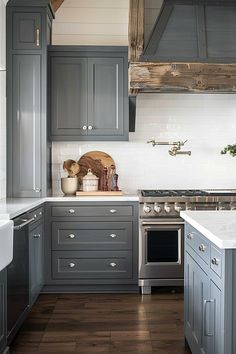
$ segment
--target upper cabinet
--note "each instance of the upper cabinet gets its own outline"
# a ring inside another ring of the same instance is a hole
[[[41,13],[33,13],[17,12],[13,14],[13,49],[19,50],[22,49],[41,49],[41,34],[42,30],[41,19]]]
[[[5,0],[0,0],[0,70],[6,70],[6,29],[6,11]]]
[[[51,95],[51,139],[57,141],[90,140],[128,140],[129,123],[128,122],[128,81],[127,74],[128,70],[127,47],[67,47],[61,47],[55,46],[50,48],[49,57],[50,57],[51,77],[50,87]]]

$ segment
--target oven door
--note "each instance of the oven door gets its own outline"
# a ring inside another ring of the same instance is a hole
[[[179,279],[183,278],[184,264],[184,222],[180,220],[176,221],[156,221],[141,221],[141,254],[140,273],[139,275],[140,279]]]

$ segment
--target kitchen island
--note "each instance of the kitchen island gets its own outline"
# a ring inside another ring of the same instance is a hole
[[[193,354],[198,354],[202,353],[211,354],[232,354],[236,353],[236,340],[235,336],[236,316],[236,304],[234,300],[236,296],[236,215],[234,211],[187,211],[181,213],[181,217],[186,221],[185,234],[185,338]]]

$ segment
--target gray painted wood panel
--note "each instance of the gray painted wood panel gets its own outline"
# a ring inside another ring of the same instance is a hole
[[[209,353],[214,354],[221,354],[224,352],[223,343],[224,343],[222,339],[224,335],[223,330],[222,332],[223,327],[221,311],[222,311],[222,292],[216,284],[211,280],[210,281],[210,298],[212,301],[210,305],[211,305],[211,309],[209,327],[209,334],[212,334],[211,338],[210,343]]]
[[[42,34],[41,13],[15,12],[13,15],[13,49],[19,50],[22,49],[35,49],[39,50],[42,48],[41,37]]]
[[[29,235],[29,289],[30,293],[29,296],[30,306],[32,306],[36,300],[42,288],[43,284],[43,259],[44,261],[43,252],[43,224],[41,221],[37,226],[30,230]]]
[[[52,249],[55,250],[121,250],[132,249],[132,222],[95,222],[91,223],[85,222],[52,222]]]
[[[6,271],[5,269],[0,272],[0,352],[2,353],[6,346]]]
[[[86,206],[88,205],[82,206],[76,206],[72,205],[68,206],[58,206],[52,207],[52,216],[55,217],[57,216],[62,217],[68,217],[72,218],[81,217],[85,217],[87,216],[91,218],[92,217],[111,217],[128,216],[132,216],[134,212],[133,206],[129,205],[118,205],[114,204],[108,205],[106,206],[101,203],[101,205],[93,206]]]
[[[56,135],[69,136],[87,135],[87,130],[83,130],[83,126],[87,127],[87,58],[67,58],[53,57],[51,61],[51,132],[52,136]]]
[[[41,55],[13,55],[13,75],[14,79],[13,88],[13,137],[12,141],[14,154],[14,161],[13,188],[13,194],[17,197],[27,197],[38,196],[41,189],[41,177],[40,173],[41,157],[41,76]]]
[[[78,279],[76,280],[85,279],[123,279],[132,278],[132,251],[113,251],[112,253],[109,251],[52,251],[53,275],[53,279]]]
[[[123,90],[124,86],[123,77],[124,67],[122,58],[88,58],[88,126],[92,126],[93,130],[89,131],[90,135],[103,136],[124,135],[124,92]]]

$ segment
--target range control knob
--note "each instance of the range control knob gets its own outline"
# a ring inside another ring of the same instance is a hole
[[[233,210],[231,211],[236,210],[236,204],[230,204],[230,210]]]
[[[150,206],[145,203],[143,207],[144,214],[145,213],[147,214],[151,212],[151,206]]]
[[[191,204],[190,203],[186,203],[185,208],[187,210],[192,210],[193,208]]]
[[[218,204],[218,209],[219,211],[227,209],[226,208],[226,206],[220,202]]]
[[[167,203],[164,204],[164,209],[166,213],[170,213],[171,209],[171,206]]]
[[[161,205],[157,203],[155,203],[154,206],[154,210],[157,214],[161,213],[162,209]]]
[[[175,211],[179,213],[182,209],[182,206],[180,205],[181,204],[175,203],[174,207]]]

